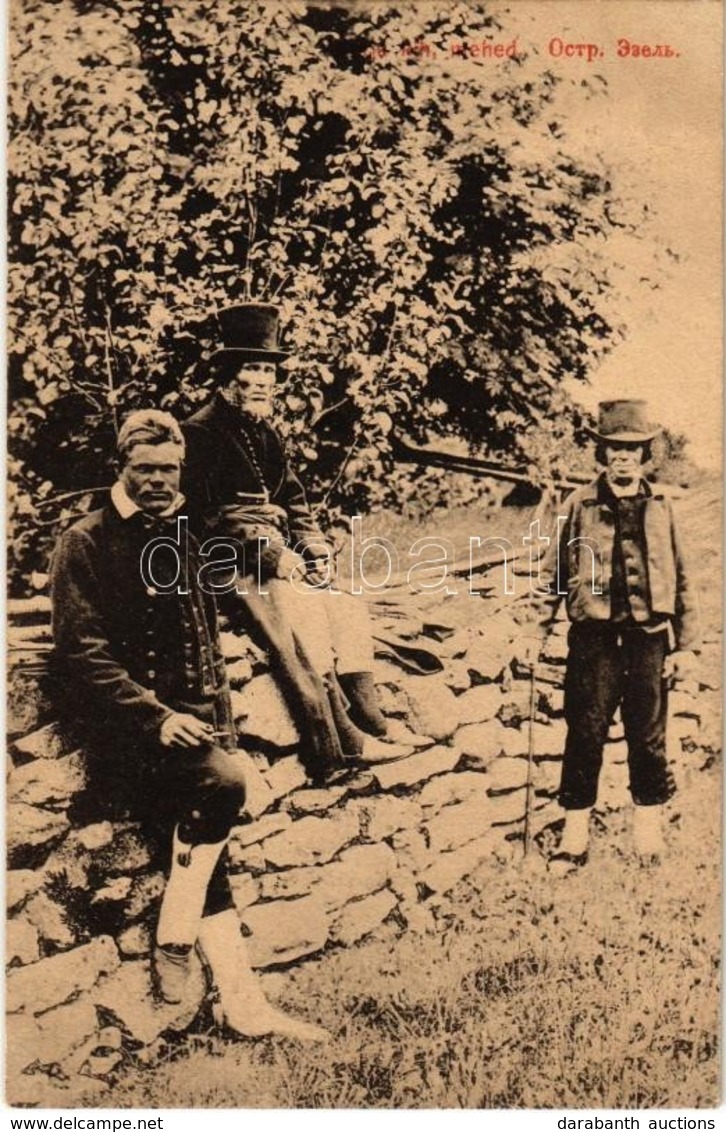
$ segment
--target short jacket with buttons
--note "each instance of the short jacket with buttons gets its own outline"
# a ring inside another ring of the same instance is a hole
[[[553,540],[540,572],[541,582],[550,586],[549,596],[535,599],[535,606],[553,608],[564,594],[569,618],[574,622],[611,620],[613,616],[612,592],[614,569],[619,600],[625,592],[634,621],[643,623],[666,616],[672,623],[676,646],[680,649],[693,649],[699,644],[700,630],[697,597],[674,516],[671,500],[662,486],[642,481],[641,490],[644,494],[638,538],[630,537],[621,543],[622,559],[615,563],[617,515],[604,473],[597,480],[573,493],[569,500],[557,541]]]
[[[52,627],[54,642],[53,670],[66,695],[74,698],[79,713],[98,732],[129,737],[157,737],[162,723],[178,706],[221,699],[226,716],[229,698],[224,663],[220,647],[214,598],[198,587],[197,542],[189,535],[187,553],[179,552],[182,569],[179,586],[164,593],[165,574],[175,569],[174,555],[161,552],[153,557],[153,578],[160,586],[146,585],[140,569],[142,550],[151,538],[161,535],[177,540],[177,525],[155,523],[140,512],[124,519],[112,504],[83,518],[59,537],[51,564]]]

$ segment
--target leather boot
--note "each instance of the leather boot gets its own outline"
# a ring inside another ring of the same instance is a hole
[[[199,1006],[205,993],[206,987],[201,963],[192,945],[177,945],[171,944],[163,946],[156,944],[153,952],[151,973],[153,990],[156,998],[165,1003],[176,1005],[184,1004],[194,1014]]]
[[[411,754],[414,748],[410,745],[405,745],[384,741],[363,731],[352,722],[336,674],[330,672],[324,679],[328,691],[331,713],[338,733],[345,758],[351,763],[359,763],[365,765],[374,765],[404,758]]]
[[[380,738],[385,737],[387,732],[387,722],[379,706],[372,672],[349,672],[338,674],[338,679],[349,704],[348,711],[353,722],[363,731]]]
[[[321,1027],[291,1017],[269,1003],[260,987],[259,980],[251,968],[236,912],[230,909],[202,919],[199,935],[199,946],[208,965],[219,996],[220,1013],[225,1024],[238,1035],[252,1037],[274,1034],[306,1041],[328,1041],[330,1034]]]
[[[170,875],[164,891],[157,928],[157,943],[153,957],[152,968],[155,993],[163,1001],[173,1004],[186,1002],[189,997],[198,993],[200,1002],[204,991],[200,965],[194,950],[210,879],[227,839],[211,844],[188,845],[179,839],[179,826],[174,829]]]

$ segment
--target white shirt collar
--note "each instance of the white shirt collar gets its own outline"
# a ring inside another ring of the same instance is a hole
[[[111,501],[122,519],[129,519],[141,509],[129,496],[122,482],[117,480],[111,489]],[[181,508],[185,501],[184,494],[178,493],[169,508],[153,517],[165,519],[172,516]]]

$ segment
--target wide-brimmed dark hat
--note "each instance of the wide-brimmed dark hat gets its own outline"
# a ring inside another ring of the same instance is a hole
[[[290,352],[279,349],[279,309],[274,304],[249,302],[221,308],[217,313],[223,347],[210,356],[209,363],[215,370],[227,371],[235,366],[254,361],[282,362],[290,356]]]
[[[602,401],[598,407],[599,412],[597,429],[588,429],[589,434],[599,441],[607,443],[609,441],[634,443],[651,441],[661,430],[647,419],[647,402],[643,400],[622,400]]]

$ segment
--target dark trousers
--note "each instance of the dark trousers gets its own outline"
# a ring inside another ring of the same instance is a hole
[[[172,703],[174,711],[187,712],[229,734],[218,743],[192,747],[165,747],[153,740],[121,741],[116,769],[123,776],[123,789],[117,793],[125,802],[126,816],[139,823],[157,868],[169,876],[173,831],[179,826],[179,839],[186,844],[214,844],[227,838],[245,800],[245,782],[233,754],[238,745],[225,714],[222,696],[215,701]],[[223,849],[207,888],[204,916],[210,916],[233,907],[229,878],[229,858],[227,849]],[[113,768],[107,747],[102,760],[97,760],[93,777],[94,795],[111,786],[109,773]]]
[[[138,822],[150,849],[154,866],[169,875],[173,831],[177,825],[184,844],[214,844],[226,839],[236,822],[245,797],[244,780],[235,757],[236,737],[226,694],[194,702],[175,701],[169,706],[209,722],[220,735],[217,743],[193,748],[166,748],[154,737],[111,730],[102,719],[80,717],[69,696],[58,694],[59,715],[70,740],[85,751],[86,788],[74,801],[71,820],[79,826],[105,820]],[[229,858],[224,848],[209,884],[204,914],[209,915],[234,907],[228,878]]]
[[[666,760],[667,687],[663,677],[663,664],[669,649],[668,634],[665,630],[649,633],[637,626],[623,626],[608,622],[585,622],[572,624],[568,638],[569,648],[565,686],[565,715],[568,727],[559,797],[560,804],[566,809],[590,808],[595,803],[605,741],[616,709],[620,705],[627,745],[631,796],[636,805],[659,805],[671,798],[675,788]]]

